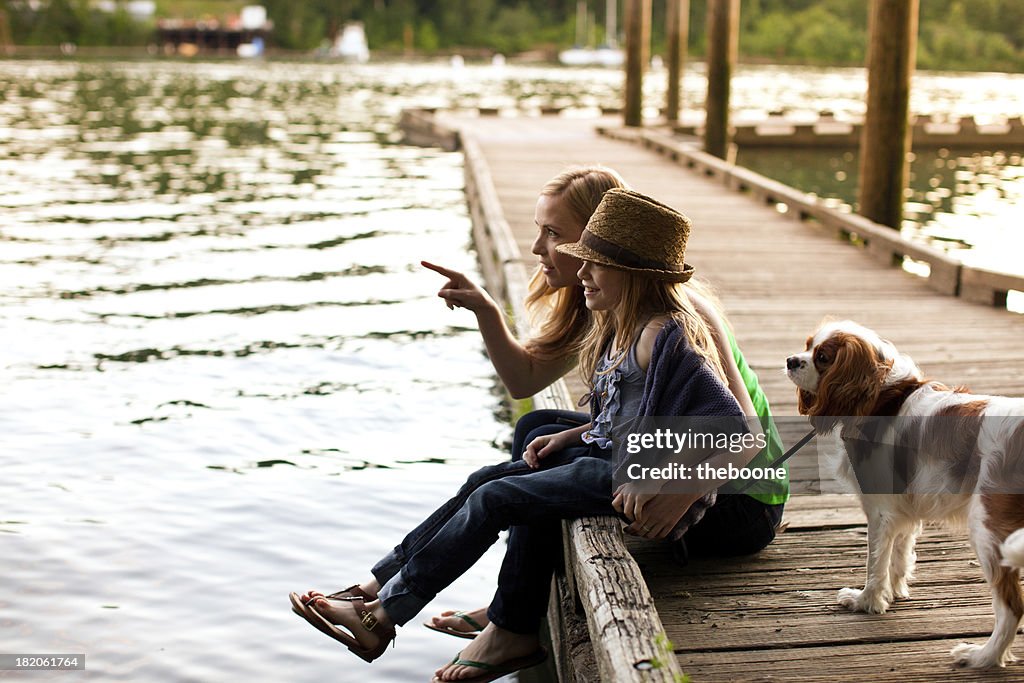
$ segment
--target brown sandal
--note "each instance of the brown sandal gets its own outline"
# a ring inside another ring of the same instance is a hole
[[[376,647],[366,647],[360,644],[354,636],[339,628],[316,610],[312,602],[303,603],[300,596],[294,592],[289,595],[293,611],[303,617],[306,621],[326,635],[342,643],[352,652],[367,662],[371,662],[380,657],[396,637],[395,629],[379,622],[372,612],[366,609],[364,600],[358,597],[348,600],[361,618],[361,626],[369,632],[374,633],[381,639]]]

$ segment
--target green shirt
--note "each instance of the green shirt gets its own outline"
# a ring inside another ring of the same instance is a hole
[[[761,388],[756,374],[748,365],[730,329],[728,335],[733,356],[767,439],[767,446],[746,466],[750,468],[771,466],[784,452],[780,435],[771,415],[768,399]],[[784,463],[785,476],[780,478],[759,480],[750,487],[744,493],[763,503],[772,505],[785,503],[789,497],[788,463]]]

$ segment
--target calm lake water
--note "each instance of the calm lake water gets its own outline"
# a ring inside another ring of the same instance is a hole
[[[509,430],[471,314],[449,311],[435,295],[442,280],[417,264],[422,257],[474,272],[459,155],[392,145],[397,102],[380,82],[347,82],[341,68],[197,64],[96,65],[0,63],[0,317],[6,333],[0,418],[0,549],[5,577],[0,592],[4,653],[86,653],[89,676],[102,681],[288,681],[421,679],[457,651],[460,642],[415,626],[402,630],[399,647],[371,669],[290,613],[289,590],[336,589],[367,576],[368,567],[476,467],[502,459]],[[438,600],[437,606],[469,607],[489,601],[500,554],[497,547],[475,571]]]
[[[369,668],[289,612],[288,590],[337,589],[365,576],[368,567],[476,467],[502,459],[510,428],[471,314],[448,311],[435,296],[441,278],[416,265],[424,258],[474,272],[459,155],[398,145],[397,115],[404,106],[616,106],[621,73],[526,67],[452,69],[445,64],[344,66],[321,64],[0,62],[0,319],[6,332],[0,404],[0,555],[4,572],[0,601],[4,653],[85,653],[89,679],[135,681],[420,681],[458,650],[460,642],[412,625],[401,632],[397,648]],[[863,72],[763,68],[742,70],[736,82],[736,105],[746,113],[775,109],[852,111],[862,110]],[[1024,114],[1024,80],[1002,75],[931,76],[916,94],[920,108],[960,113]],[[988,189],[992,168],[952,169],[955,182],[985,189],[947,209],[969,229],[983,202],[1000,221],[1020,210],[1020,157],[1004,156],[996,173],[1004,182],[997,202]],[[501,547],[435,602],[435,607],[471,607],[489,601]],[[702,76],[695,70],[685,78],[688,103],[702,100]],[[647,81],[653,99],[661,87],[656,76]]]

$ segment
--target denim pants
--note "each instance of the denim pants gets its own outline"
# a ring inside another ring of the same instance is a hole
[[[439,592],[460,577],[498,540],[499,532],[517,524],[540,525],[555,529],[540,538],[558,540],[558,522],[563,519],[593,515],[614,515],[611,505],[611,462],[597,446],[579,446],[553,455],[545,468],[533,471],[522,460],[483,468],[472,475],[457,495],[438,509],[441,524],[433,534],[406,540],[387,557],[374,567],[374,575],[383,585],[378,596],[392,622],[400,626],[409,622]],[[516,617],[495,613],[495,623],[517,633],[536,633],[547,602],[547,590],[556,557],[536,555],[538,543],[521,540],[507,549],[498,584],[512,580],[517,584],[510,606],[529,600],[541,602],[537,594],[544,593],[544,598],[537,615],[530,615],[529,625],[516,623]],[[533,565],[536,561],[545,567],[540,572]],[[397,566],[398,571],[385,581]]]
[[[563,557],[560,520],[531,524],[517,525],[510,528],[506,552],[499,573],[496,591],[488,610],[488,619],[504,629],[518,633],[536,633],[546,612],[553,573]],[[527,445],[537,437],[557,433],[587,423],[590,418],[590,414],[561,410],[537,410],[525,415],[517,421],[511,454],[513,461],[522,459]],[[559,454],[559,462],[566,462],[584,449],[570,449],[569,453]]]
[[[622,517],[611,508],[612,467],[607,452],[590,446],[568,448],[545,459],[540,470],[531,470],[521,459],[526,446],[537,436],[560,432],[586,422],[587,414],[543,409],[526,414],[516,425],[511,462],[482,468],[470,476],[457,494],[434,512],[371,570],[382,588],[379,594],[385,609],[396,624],[406,624],[440,591],[472,566],[496,539],[501,529],[510,528],[508,544],[499,574],[497,590],[488,611],[488,618],[498,626],[517,633],[536,633],[547,609],[552,574],[562,556],[560,520],[584,516],[610,514]],[[672,550],[682,564],[691,556],[735,556],[755,553],[772,542],[784,506],[768,506],[744,494],[724,495]],[[481,521],[490,514],[490,522]]]
[[[562,410],[554,410],[547,409],[533,411],[522,416],[516,423],[511,451],[511,457],[513,461],[522,459],[527,445],[537,437],[556,433],[585,424],[590,421],[590,415],[586,413]]]
[[[539,435],[559,432],[585,422],[588,415],[566,411],[533,411],[517,423],[510,462],[482,468],[470,476],[458,492],[405,537],[395,549],[373,567],[373,574],[382,587],[379,596],[389,616],[397,625],[407,623],[441,590],[472,566],[496,539],[501,529],[512,528],[499,577],[497,593],[487,615],[495,624],[519,633],[536,633],[546,610],[552,573],[561,553],[560,519],[598,514],[615,514],[611,506],[611,466],[606,452],[589,446],[571,447],[542,460],[540,470],[530,469],[521,459],[526,445]]]

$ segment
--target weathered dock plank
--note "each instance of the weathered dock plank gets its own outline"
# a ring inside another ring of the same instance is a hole
[[[533,208],[540,185],[571,163],[603,163],[618,169],[633,186],[680,208],[695,221],[687,258],[718,291],[749,362],[758,372],[777,415],[796,416],[795,391],[782,372],[785,356],[802,348],[805,339],[825,316],[852,318],[878,330],[917,360],[928,376],[952,384],[966,384],[978,392],[1024,395],[1024,317],[991,306],[977,305],[892,266],[892,255],[852,246],[847,235],[817,218],[809,221],[800,208],[781,211],[759,191],[737,192],[736,178],[748,183],[748,176],[717,164],[689,165],[680,153],[662,149],[659,155],[643,146],[596,135],[593,124],[558,117],[458,119],[441,115],[441,122],[471,135],[494,183],[493,193],[519,250],[515,265],[532,268]],[[630,540],[628,546],[645,579],[654,617],[672,639],[678,667],[698,680],[932,680],[952,678],[948,649],[962,638],[978,640],[992,625],[988,594],[963,532],[929,529],[920,544],[917,589],[884,616],[851,614],[835,605],[835,590],[862,582],[866,552],[863,514],[852,495],[796,496],[786,507],[787,530],[768,548],[753,558],[692,561],[686,568],[674,565],[663,545]],[[602,600],[622,600],[624,596],[600,582],[631,581],[617,570],[583,573],[584,586],[560,580],[564,594],[555,610],[572,610],[579,592],[597,654],[595,666],[601,680],[662,680],[638,677],[630,659],[618,674],[607,642],[632,636]],[[793,459],[794,490],[818,490],[819,466],[812,450]],[[1024,680],[1024,665],[992,673],[956,672],[957,680]],[[577,634],[567,668],[559,667],[564,680],[597,680],[571,668],[585,649]],[[573,553],[595,543],[569,538],[569,567],[587,560]],[[800,437],[800,422],[791,419],[782,426],[787,445]],[[990,277],[984,286],[1007,288],[1012,282]],[[778,196],[798,207],[800,198],[780,190]],[[611,527],[606,534],[614,546],[618,537]],[[581,388],[570,382],[570,394],[579,395]],[[973,290],[970,298],[987,298]]]
[[[1019,673],[1010,668],[996,671],[965,671],[953,668],[949,663],[948,652],[959,640],[958,639],[907,641],[881,644],[827,644],[814,647],[790,648],[782,658],[775,649],[752,649],[740,651],[721,651],[682,654],[679,661],[694,681],[717,681],[743,683],[790,681],[833,683],[855,683],[897,681],[909,683],[932,683],[936,681],[981,682],[1020,681]]]

